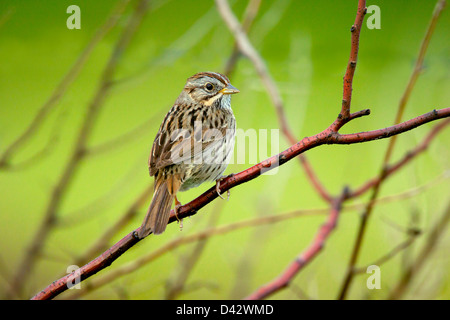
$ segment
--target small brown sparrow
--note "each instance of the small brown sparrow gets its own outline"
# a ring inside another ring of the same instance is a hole
[[[161,234],[165,229],[168,222],[173,201],[175,201],[175,211],[181,205],[176,196],[178,191],[184,191],[197,186],[206,181],[216,181],[216,187],[220,196],[218,186],[221,178],[230,160],[234,146],[236,123],[231,107],[231,95],[240,91],[232,86],[228,78],[221,74],[213,72],[201,72],[187,79],[186,85],[170,110],[165,117],[155,138],[148,163],[150,176],[155,176],[155,189],[152,201],[138,234],[141,239],[150,234]]]

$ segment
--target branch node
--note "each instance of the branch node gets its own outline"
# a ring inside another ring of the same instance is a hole
[[[0,163],[0,168],[7,168],[11,165],[10,164],[5,158],[5,160],[1,160]]]
[[[343,199],[345,199],[349,198],[351,194],[351,190],[349,186],[347,185],[345,185],[343,190],[342,195]]]
[[[422,234],[422,230],[419,228],[416,227],[412,227],[407,230],[408,235],[415,237],[420,235]]]
[[[263,163],[262,166],[264,168],[269,168],[273,165],[269,162],[265,162],[267,163]],[[280,160],[282,156],[280,154],[279,160]]]
[[[354,25],[353,24],[350,30],[352,32],[354,32],[356,30],[356,26]]]
[[[300,255],[296,257],[294,261],[296,261],[294,262],[301,266],[305,264],[306,262],[304,258]]]
[[[362,110],[361,110],[357,112],[350,114],[349,119],[350,120],[351,120],[364,116],[370,115],[371,112],[370,109],[364,109]]]
[[[138,239],[136,240],[140,240],[141,239],[138,234],[137,230],[134,230],[132,233],[133,238]]]
[[[76,152],[75,158],[80,159],[84,157],[88,152],[88,150],[85,146],[81,146]]]

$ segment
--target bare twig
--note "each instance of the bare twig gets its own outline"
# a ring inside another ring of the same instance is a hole
[[[362,23],[367,10],[366,5],[366,1],[360,1],[358,3],[358,7],[355,22],[352,26],[350,30],[352,34],[351,39],[351,50],[346,72],[344,78],[344,86],[343,93],[342,106],[341,111],[333,129],[334,131],[338,131],[341,126],[351,119],[350,106],[351,106],[352,88],[353,78],[356,67],[359,48],[359,38],[362,26]]]

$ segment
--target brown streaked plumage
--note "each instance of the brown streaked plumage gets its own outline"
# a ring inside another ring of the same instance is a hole
[[[150,176],[155,176],[155,188],[154,195],[146,216],[138,234],[141,239],[151,233],[158,234],[164,232],[169,219],[170,209],[175,200],[175,210],[180,204],[176,196],[178,191],[184,191],[197,186],[206,181],[216,181],[220,179],[228,164],[234,147],[234,140],[236,125],[235,119],[231,108],[231,94],[240,92],[231,85],[229,79],[224,75],[213,72],[201,72],[187,79],[186,85],[172,107],[164,118],[154,141],[148,163]]]

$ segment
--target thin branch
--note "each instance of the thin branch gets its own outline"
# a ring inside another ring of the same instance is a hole
[[[381,129],[371,131],[349,134],[344,134],[330,133],[329,137],[328,144],[350,144],[387,138],[409,130],[411,130],[425,123],[433,121],[437,119],[447,118],[449,113],[450,107],[438,110],[434,110],[422,115],[412,119],[406,121],[396,125]]]
[[[347,66],[346,72],[344,78],[344,86],[343,93],[342,106],[341,111],[337,120],[341,119],[341,121],[337,122],[335,127],[332,129],[337,132],[341,126],[351,119],[350,118],[351,113],[350,112],[353,79],[356,67],[359,48],[359,38],[362,27],[362,23],[365,15],[367,11],[366,4],[366,0],[359,0],[357,12],[355,22],[350,29],[351,33],[351,47],[349,60]]]

